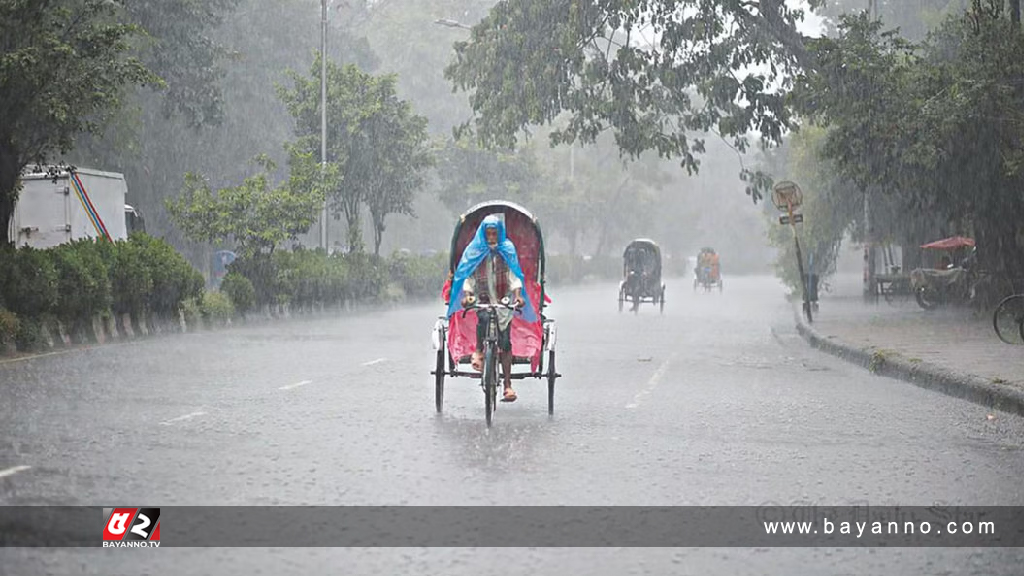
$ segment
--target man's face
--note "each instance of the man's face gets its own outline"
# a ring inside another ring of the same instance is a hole
[[[492,248],[496,247],[498,242],[498,233],[497,229],[493,227],[490,227],[485,230],[485,236],[487,244]]]

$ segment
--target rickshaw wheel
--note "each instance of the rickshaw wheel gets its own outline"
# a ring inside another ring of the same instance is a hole
[[[663,315],[664,312],[665,302],[665,291],[664,286],[662,289],[659,297],[660,311]]]
[[[998,306],[993,315],[993,327],[1000,340],[1005,343],[1018,345],[1024,343],[1024,295],[1018,294],[1006,297]]]
[[[623,311],[624,305],[624,295],[622,291],[620,290],[618,298],[618,310],[620,313]]]
[[[554,410],[554,394],[556,378],[555,359],[555,351],[549,351],[548,378],[548,411],[549,415],[552,415]]]
[[[493,350],[489,346],[485,356],[483,379],[485,400],[485,413],[486,423],[489,428],[492,424],[492,415],[495,408],[496,382],[497,378],[496,369],[496,361]]]
[[[920,307],[926,310],[930,310],[935,309],[938,305],[938,298],[936,294],[930,293],[931,291],[925,288],[918,288],[915,292],[915,298]]]
[[[446,352],[443,346],[437,353],[436,369],[435,374],[435,404],[437,413],[441,413],[443,408],[444,385],[445,371],[445,357]]]

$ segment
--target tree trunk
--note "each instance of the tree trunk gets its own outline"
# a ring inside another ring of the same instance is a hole
[[[380,252],[380,247],[382,243],[382,239],[385,228],[383,216],[373,215],[374,233],[374,255],[379,258]]]
[[[360,212],[358,203],[346,202],[344,206],[344,213],[347,225],[347,242],[350,253],[361,251],[362,241],[362,237],[360,221]]]
[[[1021,19],[1021,0],[1009,0],[1011,16],[1011,20],[1016,27],[1019,27]]]
[[[9,145],[0,144],[0,243],[10,243],[12,240],[8,235],[14,213],[14,209],[18,192],[17,188],[19,175],[21,167],[17,154]]]

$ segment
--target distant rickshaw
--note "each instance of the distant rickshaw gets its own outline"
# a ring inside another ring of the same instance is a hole
[[[724,289],[721,274],[718,254],[710,246],[702,249],[697,258],[697,265],[694,271],[694,292],[699,286],[703,286],[706,292],[710,292],[713,286],[717,286],[720,292]]]
[[[623,279],[621,283],[618,298],[619,312],[623,310],[625,301],[633,302],[632,311],[637,313],[641,303],[650,303],[659,305],[662,313],[664,312],[665,296],[665,286],[662,282],[661,275],[662,270],[661,253],[658,244],[649,239],[642,238],[632,241],[626,248],[623,255]]]

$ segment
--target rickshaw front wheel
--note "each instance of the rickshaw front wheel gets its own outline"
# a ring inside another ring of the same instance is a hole
[[[437,351],[437,355],[435,375],[435,405],[437,413],[441,413],[443,409],[444,383],[445,373],[445,357],[446,351],[442,346],[442,349]]]
[[[934,294],[926,288],[920,287],[915,292],[915,298],[920,307],[926,310],[932,310],[938,306],[938,301],[937,294]]]
[[[492,416],[495,408],[496,400],[497,378],[497,371],[496,360],[493,347],[488,345],[485,355],[485,359],[483,377],[483,389],[485,397],[485,413],[486,423],[489,428],[492,424]]]
[[[557,376],[555,361],[555,351],[553,350],[549,352],[548,377],[548,414],[552,416],[554,409],[554,393]]]

